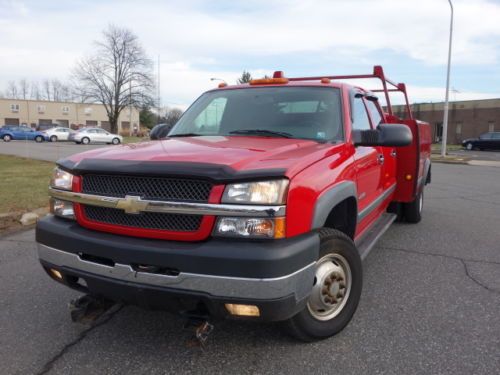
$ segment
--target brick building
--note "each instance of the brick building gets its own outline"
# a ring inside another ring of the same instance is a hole
[[[483,100],[453,101],[449,103],[448,140],[450,144],[460,144],[463,139],[476,137],[485,132],[500,131],[500,99],[485,99]],[[411,106],[415,118],[431,123],[433,142],[437,142],[441,140],[443,128],[443,113],[444,102],[439,102],[435,103],[418,103]],[[404,106],[393,106],[394,114],[398,116],[404,116]]]
[[[107,114],[102,104],[92,104],[68,102],[61,102],[37,100],[0,99],[0,127],[6,125],[25,125],[33,127],[42,124],[57,124],[60,126],[76,128],[87,126],[95,126],[110,130]],[[129,108],[125,108],[120,115],[118,123],[118,131],[124,133],[131,132],[135,127],[139,128],[139,111],[133,107],[131,114]]]

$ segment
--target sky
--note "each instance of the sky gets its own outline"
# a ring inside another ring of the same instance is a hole
[[[156,65],[159,57],[161,100],[163,105],[186,107],[203,92],[216,86],[209,78],[221,78],[232,85],[245,69],[256,78],[280,69],[288,76],[355,74],[370,73],[374,65],[382,65],[388,77],[395,81],[407,83],[411,102],[443,101],[445,93],[450,8],[447,0],[343,0],[254,0],[238,1],[165,0],[117,1],[96,0],[66,1],[28,1],[0,0],[0,91],[6,90],[8,81],[24,78],[37,81],[56,78],[68,81],[77,60],[93,53],[93,41],[99,39],[103,30],[110,24],[131,29],[138,37],[148,55]],[[500,97],[500,0],[453,0],[455,12],[450,100],[467,100]],[[374,82],[363,82],[369,88],[376,88]]]

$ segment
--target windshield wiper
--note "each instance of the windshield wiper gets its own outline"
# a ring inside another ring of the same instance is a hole
[[[205,134],[189,133],[180,133],[178,134],[174,134],[166,136],[169,137],[185,137],[198,136],[202,136]]]
[[[293,136],[292,134],[285,132],[274,131],[263,129],[242,129],[240,130],[235,130],[228,133],[233,134],[246,134],[267,135],[272,135],[281,137],[286,138],[292,138]]]

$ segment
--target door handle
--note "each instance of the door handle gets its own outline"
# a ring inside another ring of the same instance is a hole
[[[396,151],[397,150],[393,149],[390,154],[392,157],[396,157],[397,155]]]
[[[385,159],[383,154],[379,154],[378,157],[378,162],[379,164],[383,164]]]

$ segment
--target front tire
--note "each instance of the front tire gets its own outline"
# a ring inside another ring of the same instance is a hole
[[[404,208],[404,215],[407,222],[412,223],[417,223],[421,221],[424,201],[424,192],[422,187],[422,189],[415,199],[415,200],[409,203],[405,203]]]
[[[120,144],[120,139],[118,138],[113,138],[112,143],[113,145],[117,145]]]
[[[81,143],[85,145],[88,145],[90,143],[90,139],[88,137],[84,137],[83,139],[82,137]]]
[[[308,342],[328,338],[340,332],[349,322],[352,318],[358,305],[362,289],[362,265],[360,255],[353,242],[349,237],[340,231],[328,228],[324,228],[319,231],[320,239],[320,250],[319,259],[316,265],[316,274],[312,291],[306,306],[302,311],[285,322],[285,328],[289,334],[300,340]]]
[[[473,147],[472,143],[467,143],[465,147],[468,151],[474,150],[472,149],[475,147]]]

